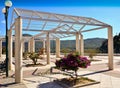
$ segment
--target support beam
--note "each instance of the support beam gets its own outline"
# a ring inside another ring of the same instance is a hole
[[[46,38],[47,36],[47,42],[46,40],[47,44],[47,64],[50,64],[50,44],[49,33],[48,32]]]
[[[60,39],[58,37],[56,40],[56,57],[59,58],[60,56]]]
[[[30,52],[30,41],[28,41],[28,52]]]
[[[33,36],[30,40],[30,52],[35,52],[35,44]]]
[[[9,30],[8,33],[8,43],[9,41],[8,47],[9,53],[8,51],[9,64],[9,70],[12,70],[12,51],[13,53],[12,48],[12,30]]]
[[[112,27],[108,27],[108,55],[109,63],[108,61],[109,65],[108,63],[109,69],[109,70],[113,70],[114,66],[113,68],[113,40],[112,31]]]
[[[17,83],[21,83],[23,78],[22,65],[22,21],[21,17],[19,17],[16,19],[15,26],[15,82]]]
[[[107,28],[106,26],[101,26],[103,27],[94,28],[86,30],[80,31],[81,33],[86,32],[94,31],[97,30]]]
[[[80,34],[80,52],[81,56],[84,56],[84,41],[83,36],[84,35]]]
[[[80,52],[80,47],[79,44],[80,46],[79,41],[79,33],[76,33],[76,52]]]
[[[49,30],[45,30],[33,29],[23,29],[23,31],[29,31],[33,32],[31,31],[37,32],[41,32],[43,34],[48,33],[46,32],[53,33],[66,34],[76,34],[76,30],[75,32],[66,31],[58,30],[60,31],[55,31],[56,27],[55,29]]]
[[[111,25],[97,23],[92,23],[88,22],[90,23],[78,22],[70,21],[66,21],[62,20],[64,21],[53,19],[49,19],[37,18],[36,17],[34,18],[26,17],[22,16],[23,19],[27,19],[36,20],[44,21],[53,22],[60,22],[68,24],[72,24],[83,25],[90,25],[99,26],[103,26],[107,27]]]
[[[23,40],[22,43],[22,51],[24,54],[25,50],[25,40]]]
[[[45,46],[45,40],[43,40],[43,50],[44,48],[43,53],[45,56],[45,50],[46,46],[45,48],[46,44]]]
[[[0,41],[0,58],[2,55],[2,38]]]

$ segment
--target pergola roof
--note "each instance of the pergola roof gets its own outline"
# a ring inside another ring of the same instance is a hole
[[[22,9],[16,8],[15,8],[13,12],[12,20],[11,24],[12,24],[11,28],[15,29],[14,28],[13,24],[14,26],[15,17],[16,19],[19,15],[22,18],[23,22],[23,31],[33,31],[38,33],[39,34],[33,36],[39,38],[40,37],[41,39],[46,37],[46,33],[50,33],[50,38],[62,38],[75,35],[76,33],[80,33],[89,31],[97,29],[105,28],[109,26],[111,26],[107,24],[97,20],[93,18],[83,17],[77,16],[73,16],[69,15],[59,14],[44,12],[29,10]]]
[[[84,41],[83,36],[81,33],[89,31],[98,30],[98,29],[107,28],[108,30],[108,57],[109,59],[108,64],[109,70],[113,70],[114,65],[113,60],[113,43],[112,28],[111,26],[105,23],[104,23],[92,18],[83,17],[66,15],[58,14],[43,12],[28,10],[21,9],[15,8],[13,12],[10,30],[8,32],[8,41],[9,43],[7,48],[6,46],[6,51],[8,47],[8,58],[5,59],[9,59],[9,67],[11,70],[12,64],[12,51],[13,47],[12,42],[12,30],[15,30],[15,37],[13,37],[15,40],[15,75],[15,82],[18,83],[22,82],[23,77],[22,62],[23,57],[22,54],[24,50],[25,47],[22,45],[26,45],[24,43],[24,38],[30,40],[28,44],[28,52],[35,52],[35,44],[34,40],[37,39],[45,39],[48,41],[43,41],[43,48],[46,49],[42,51],[45,52],[46,50],[46,63],[49,64],[50,64],[50,42],[50,38],[54,39],[57,38],[62,38],[70,36],[76,35],[76,51],[79,52],[80,52],[81,56],[84,56]],[[60,39],[56,39],[56,57],[60,57]],[[2,42],[0,40],[0,51],[2,55]],[[25,32],[23,31],[27,31],[28,36],[22,35]],[[29,35],[30,32],[30,34],[32,33],[32,39]],[[7,36],[6,39],[7,41]],[[6,55],[7,57],[7,52]],[[31,32],[32,30],[33,32]],[[79,37],[80,35],[80,39]],[[34,33],[35,32],[37,33]]]

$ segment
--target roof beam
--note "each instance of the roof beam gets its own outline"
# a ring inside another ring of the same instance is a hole
[[[33,12],[29,21],[26,29],[28,29],[30,25],[32,16],[33,16]]]
[[[10,25],[11,25],[14,19],[14,15],[15,11],[13,9],[12,14]]]
[[[79,31],[81,32],[84,33],[82,32],[87,32],[96,30],[106,28],[108,27],[97,27],[99,28],[95,28],[87,30]]]
[[[19,12],[15,9],[17,8],[14,8],[14,10],[17,16],[20,16]]]
[[[43,31],[45,27],[47,23],[47,22],[46,20],[42,27],[42,29]],[[50,18],[51,15],[48,15],[47,19]]]
[[[47,34],[45,33],[41,33],[39,34],[38,34],[32,37],[34,37],[34,38]]]
[[[62,20],[61,19],[57,18],[60,20],[61,20],[61,21],[57,26],[57,28],[62,24]],[[62,18],[65,19],[65,16]],[[64,25],[63,24],[63,26],[64,26]],[[56,29],[56,30],[57,30],[58,29]]]
[[[59,37],[53,34],[50,35],[56,38],[60,38]]]
[[[12,25],[11,23],[10,30],[12,30],[15,25],[15,21]]]
[[[86,24],[82,26],[79,31],[81,31],[86,25]],[[90,18],[88,22],[87,20],[87,24],[90,20]]]
[[[105,23],[104,23],[93,18],[90,19],[93,20],[97,22],[101,23],[105,25],[109,25]]]
[[[41,18],[42,18],[38,12],[36,11],[34,11],[35,14]]]
[[[67,34],[76,34],[76,32],[63,31],[59,31],[47,30],[36,30],[32,29],[26,30],[28,29],[23,29],[23,31],[33,31],[47,33],[45,32],[54,33]]]
[[[78,31],[73,28],[74,24],[73,23],[70,27],[68,24],[65,25],[69,27],[70,28],[66,31],[72,30],[71,29],[77,32]]]
[[[68,21],[64,21],[51,19],[47,19],[35,18],[31,18],[31,20],[38,20],[45,21],[56,22],[60,22],[64,23],[73,24],[84,25],[88,25],[101,26],[109,27],[111,25],[100,24],[88,23],[76,22]],[[30,19],[30,17],[26,17],[22,16],[23,19]]]

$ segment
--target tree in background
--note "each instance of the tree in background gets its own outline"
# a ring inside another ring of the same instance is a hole
[[[107,53],[108,51],[108,40],[106,39],[102,44],[100,48],[99,49],[101,53]]]
[[[114,36],[114,52],[116,53],[120,53],[120,32],[118,35]]]
[[[120,32],[119,34],[114,36],[113,40],[114,46],[114,53],[120,53]],[[107,53],[108,51],[108,40],[105,40],[101,46],[100,48],[99,48],[102,53]]]

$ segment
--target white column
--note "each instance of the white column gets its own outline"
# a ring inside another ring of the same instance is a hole
[[[35,44],[33,36],[30,41],[30,52],[35,52]]]
[[[44,48],[43,53],[45,56],[45,40],[43,40],[43,50]]]
[[[80,49],[79,44],[80,46],[79,41],[79,33],[76,33],[76,52],[80,52]]]
[[[30,52],[30,39],[28,42],[28,52]]]
[[[22,43],[22,51],[24,54],[25,50],[25,40],[23,40]]]
[[[112,31],[112,27],[108,27],[108,54],[109,62],[108,67],[109,65],[109,70],[113,70],[114,66],[113,68],[113,40]]]
[[[60,56],[60,39],[58,37],[56,40],[56,57],[59,58]]]
[[[12,48],[12,30],[9,30],[8,33],[8,43],[9,41],[8,48],[8,52],[9,64],[9,70],[12,70],[12,51],[13,53]]]
[[[47,44],[47,64],[50,64],[50,44],[49,33],[47,33],[47,42],[46,40]]]
[[[84,35],[80,34],[80,52],[81,56],[84,56],[84,41],[83,36]]]
[[[2,55],[2,38],[0,41],[0,58]]]
[[[15,26],[15,82],[17,83],[21,83],[23,78],[22,65],[22,21],[21,17],[19,17],[16,19]]]

